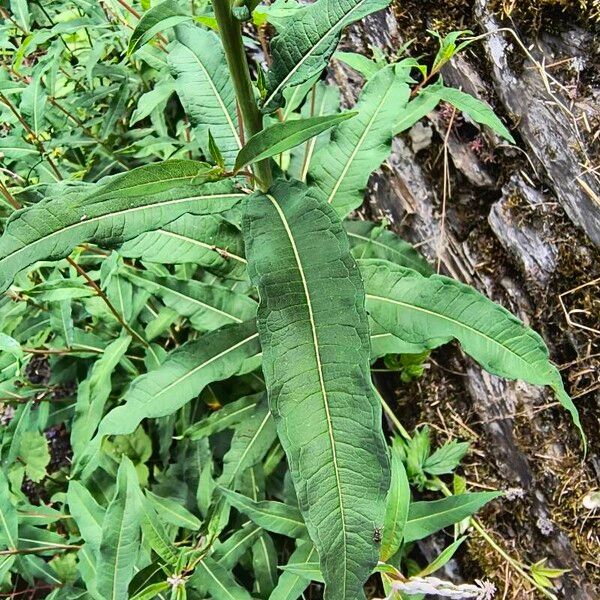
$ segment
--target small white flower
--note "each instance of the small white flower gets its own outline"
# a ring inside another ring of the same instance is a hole
[[[457,584],[434,577],[414,577],[402,582],[394,582],[392,586],[394,592],[401,592],[407,595],[415,595],[420,594],[431,595],[435,595],[456,600],[464,599],[483,600],[491,600],[494,596],[496,589],[492,582],[476,580],[475,584]]]
[[[173,574],[167,578],[167,582],[174,588],[179,587],[183,587],[185,584],[185,580],[182,576],[177,574]]]

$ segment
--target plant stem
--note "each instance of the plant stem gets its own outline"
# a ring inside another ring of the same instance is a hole
[[[262,131],[262,115],[254,99],[254,94],[247,59],[243,42],[240,22],[235,19],[231,12],[231,6],[229,0],[213,0],[213,7],[219,27],[221,39],[223,44],[233,84],[248,137]],[[272,180],[270,165],[267,159],[256,163],[255,168],[256,176],[263,190],[268,188]]]

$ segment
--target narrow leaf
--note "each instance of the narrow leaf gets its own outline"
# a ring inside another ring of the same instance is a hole
[[[370,389],[368,327],[361,282],[341,223],[332,208],[313,195],[313,191],[300,183],[277,181],[267,195],[257,194],[247,200],[243,227],[251,280],[258,288],[261,301],[258,322],[264,357],[263,366],[271,410],[276,420],[280,440],[286,452],[303,516],[320,556],[328,587],[325,598],[338,600],[364,598],[362,587],[379,555],[373,537],[373,524],[382,522],[388,479],[388,461],[381,428],[380,406]]]
[[[281,106],[282,94],[286,88],[300,85],[323,71],[336,47],[343,29],[348,25],[373,12],[383,9],[389,4],[389,0],[318,0],[295,13],[294,18],[286,21],[280,32],[271,42],[272,64],[267,76],[267,93],[264,103],[264,110],[270,112]]]
[[[119,245],[149,229],[160,227],[187,212],[206,214],[228,210],[245,195],[235,190],[230,181],[202,182],[209,171],[206,164],[182,160],[173,160],[141,167],[122,174],[105,178],[97,184],[89,185],[74,193],[49,198],[12,214],[0,239],[0,291],[6,290],[18,272],[42,259],[56,260],[67,256],[76,245],[87,242],[110,246]]]
[[[308,586],[311,579],[293,572],[284,571],[280,576],[277,585],[269,597],[269,600],[297,600]],[[289,558],[289,563],[295,565],[314,562],[318,557],[316,550],[311,542],[304,541],[299,543],[296,549]]]
[[[308,174],[308,180],[319,188],[327,202],[343,217],[362,204],[364,193],[370,174],[391,154],[392,127],[409,95],[410,91],[401,70],[392,65],[379,71],[365,86],[355,107],[358,113],[356,117],[340,125],[334,130],[329,144],[322,146],[316,154]]]
[[[140,513],[137,492],[139,486],[137,476],[133,465],[127,457],[123,455],[117,476],[117,486],[115,495],[108,507],[103,525],[102,536],[97,568],[97,589],[102,598],[106,600],[120,600],[127,597],[128,586],[133,574],[139,548]]]
[[[488,502],[501,495],[501,492],[478,492],[452,496],[434,501],[413,502],[410,506],[404,533],[404,544],[422,539],[450,525],[457,523],[473,514]]]
[[[550,385],[563,405],[570,413],[573,421],[585,439],[576,407],[564,389],[559,371],[550,361],[547,347],[541,337],[506,310],[467,285],[443,276],[435,275],[425,277],[415,271],[381,260],[367,260],[359,262],[367,294],[367,307],[372,318],[385,330],[403,340],[421,347],[421,351],[434,348],[456,338],[464,350],[492,374],[511,379],[519,379],[535,385]]]
[[[246,496],[224,488],[219,489],[230,504],[244,514],[262,529],[294,538],[306,537],[307,533],[306,526],[299,510],[283,503],[272,501],[260,501],[256,502]]]
[[[179,6],[177,0],[165,0],[162,2],[152,7],[144,13],[134,29],[129,42],[127,53],[131,55],[140,47],[147,43],[157,34],[169,28],[192,18],[183,12]]]
[[[319,116],[281,122],[264,129],[250,138],[246,144],[240,151],[236,159],[234,170],[237,171],[248,164],[262,160],[282,153],[296,146],[354,116],[356,112],[346,112],[333,115]]]
[[[173,75],[176,79],[176,91],[187,114],[200,133],[200,144],[207,157],[209,153],[208,140],[209,129],[224,159],[227,168],[231,168],[242,145],[238,132],[238,120],[236,112],[236,99],[222,44],[218,35],[213,32],[190,24],[176,27],[176,38],[178,43],[171,48],[168,58],[169,66]]]
[[[209,557],[205,557],[198,564],[190,581],[193,587],[196,583],[203,589],[207,589],[214,598],[225,600],[252,600],[251,594],[235,581],[231,572]]]

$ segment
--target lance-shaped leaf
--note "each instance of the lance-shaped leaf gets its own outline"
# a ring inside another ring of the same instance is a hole
[[[404,530],[404,544],[422,539],[448,526],[459,522],[473,514],[487,503],[501,495],[501,492],[478,492],[476,493],[467,493],[432,501],[413,502],[410,506]]]
[[[97,591],[104,600],[119,600],[127,597],[128,586],[132,576],[137,559],[140,528],[140,511],[138,495],[139,484],[134,466],[127,457],[123,454],[117,476],[117,486],[115,495],[108,507],[103,524],[102,537],[97,566]]]
[[[248,469],[262,460],[277,437],[276,427],[272,416],[265,401],[258,404],[250,416],[237,426],[229,450],[223,458],[223,471],[219,483],[225,486],[235,486],[236,480]]]
[[[269,531],[294,538],[306,537],[307,533],[306,526],[298,509],[280,502],[270,501],[255,501],[243,495],[224,488],[219,489],[229,503],[262,528]]]
[[[262,393],[243,397],[233,402],[227,404],[207,417],[192,425],[186,430],[184,435],[193,440],[199,440],[203,438],[214,434],[236,425],[253,414],[255,408],[263,397]]]
[[[103,532],[102,528],[106,512],[104,508],[99,505],[86,487],[76,480],[70,480],[67,494],[67,502],[69,506],[69,511],[75,522],[83,540],[86,542],[86,546],[94,556],[99,549],[102,541]]]
[[[234,170],[237,171],[248,164],[272,157],[293,148],[350,118],[354,116],[356,112],[347,112],[331,115],[310,117],[277,123],[252,136],[240,151],[236,159]]]
[[[0,239],[0,291],[6,290],[18,272],[43,259],[57,260],[68,255],[76,245],[86,242],[98,243],[104,246],[116,246],[148,230],[160,227],[186,213],[205,214],[227,211],[245,195],[235,189],[230,181],[206,182],[208,168],[206,164],[184,160],[174,160],[147,166],[101,180],[98,184],[87,186],[77,193],[49,198],[12,214]]]
[[[210,331],[231,323],[241,323],[254,317],[256,312],[257,306],[255,301],[246,295],[235,292],[227,288],[194,280],[181,280],[174,277],[159,277],[147,271],[129,269],[125,269],[121,272],[129,281],[161,298],[166,306],[176,311],[179,315],[188,317],[193,327],[201,331]]]
[[[254,544],[262,534],[263,530],[253,523],[249,522],[234,533],[226,540],[222,544],[216,545],[213,557],[218,563],[228,570],[232,570],[242,557]]]
[[[236,582],[231,572],[210,557],[204,557],[198,564],[194,572],[189,581],[191,586],[208,590],[212,597],[224,600],[252,600],[252,597],[248,591]]]
[[[260,347],[254,321],[245,323],[226,326],[203,336],[198,340],[186,343],[171,353],[165,361],[156,369],[135,379],[124,396],[124,404],[114,409],[104,417],[99,428],[99,435],[131,434],[144,418],[156,418],[172,414],[201,392],[204,387],[210,383],[254,370],[259,364]]]
[[[140,47],[148,42],[155,35],[167,29],[192,18],[180,9],[176,0],[165,0],[147,10],[142,16],[132,34],[129,43],[127,53],[130,55]]]
[[[353,255],[358,259],[380,258],[413,269],[426,276],[433,274],[433,269],[419,252],[410,244],[391,231],[370,221],[345,221],[344,225],[351,245]]]
[[[308,586],[310,583],[310,578],[295,573],[284,571],[280,576],[277,585],[269,597],[269,600],[297,600]],[[293,565],[312,563],[318,559],[317,551],[311,542],[303,541],[298,546],[289,559],[289,563]]]
[[[342,30],[348,25],[375,11],[383,9],[389,4],[389,0],[318,0],[297,13],[294,18],[286,22],[280,33],[274,38],[271,45],[272,55],[272,63],[267,76],[267,93],[264,103],[264,110],[270,112],[281,106],[283,91],[288,87],[300,85],[320,73],[326,66],[338,43]]]
[[[0,523],[2,526],[0,529],[0,544],[3,548],[16,549],[18,545],[18,519],[16,509],[11,500],[9,485],[4,470],[0,468]],[[0,560],[0,569],[2,565],[2,560]]]
[[[238,121],[236,111],[236,99],[222,44],[218,35],[211,31],[189,24],[176,26],[176,37],[178,42],[170,50],[168,60],[171,71],[176,80],[176,91],[188,116],[200,133],[200,144],[207,156],[209,144],[208,135],[209,130],[224,159],[226,167],[231,168],[242,145],[238,132]]]
[[[422,351],[434,348],[454,339],[459,341],[463,350],[478,362],[490,373],[510,379],[519,379],[535,385],[548,385],[554,390],[559,400],[570,413],[574,422],[584,437],[576,407],[564,388],[559,371],[549,359],[548,349],[541,337],[501,306],[496,304],[469,286],[443,276],[435,275],[425,277],[416,271],[385,261],[372,259],[359,262],[367,294],[367,306],[370,316],[386,331],[403,340],[420,347]]]
[[[139,258],[146,262],[169,264],[193,263],[211,272],[240,280],[245,277],[246,263],[241,232],[232,224],[219,215],[198,215],[186,214],[161,228],[153,231],[149,231],[127,242],[118,250],[123,257]]]
[[[328,144],[321,147],[315,155],[307,179],[319,188],[327,202],[332,205],[340,215],[344,216],[362,204],[364,192],[369,176],[391,154],[392,127],[409,96],[410,90],[400,69],[397,73],[396,67],[393,65],[381,70],[365,85],[355,109],[358,113],[356,117],[336,127]]]
[[[326,598],[339,600],[364,598],[362,587],[379,555],[373,539],[373,526],[382,522],[388,481],[388,460],[381,429],[380,405],[371,393],[369,371],[369,339],[362,284],[341,223],[334,210],[314,195],[314,191],[300,183],[277,181],[267,194],[256,194],[246,203],[243,227],[250,277],[258,288],[261,301],[258,314],[258,324],[263,352],[263,366],[271,410],[276,420],[280,440],[286,452],[304,520],[320,555],[327,584]]]
[[[410,502],[410,488],[405,468],[397,448],[392,446],[391,453],[391,481],[390,488],[388,493],[386,511],[381,544],[380,557],[382,561],[386,561],[398,551],[402,542],[404,529],[408,514]]]

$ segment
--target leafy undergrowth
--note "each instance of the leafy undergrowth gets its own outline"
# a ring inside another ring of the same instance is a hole
[[[403,133],[443,101],[512,143],[511,132],[486,104],[444,84],[438,73],[456,52],[472,43],[463,31],[436,38],[439,50],[429,66],[405,55],[364,57],[349,52],[337,55],[366,81],[353,110],[341,114],[338,89],[319,78],[343,26],[360,17],[341,5],[342,17],[316,3],[304,9],[294,3],[236,7],[235,18],[251,19],[257,38],[278,30],[267,75],[258,65],[254,94],[260,98],[266,127],[248,140],[239,125],[235,93],[211,8],[201,4],[59,1],[48,6],[15,0],[2,13],[3,66],[0,72],[3,236],[0,241],[0,393],[2,428],[0,435],[0,585],[4,595],[55,598],[209,598],[291,600],[302,596],[352,600],[365,594],[397,599],[425,592],[475,598],[489,598],[495,584],[470,578],[465,584],[437,577],[474,531],[488,535],[473,513],[497,506],[502,491],[475,489],[457,471],[470,446],[461,434],[434,445],[429,426],[405,428],[370,382],[382,364],[407,384],[426,375],[431,350],[454,340],[483,368],[496,375],[551,388],[580,431],[578,413],[541,338],[511,314],[466,285],[438,275],[415,249],[381,225],[346,219],[362,202],[369,176],[390,154],[392,136]],[[548,596],[561,570],[507,558],[526,581]],[[422,548],[440,531],[448,542],[427,556]],[[322,53],[315,65],[303,60],[317,48]],[[370,2],[363,14],[385,7],[386,2]],[[381,430],[382,409],[391,427]]]

